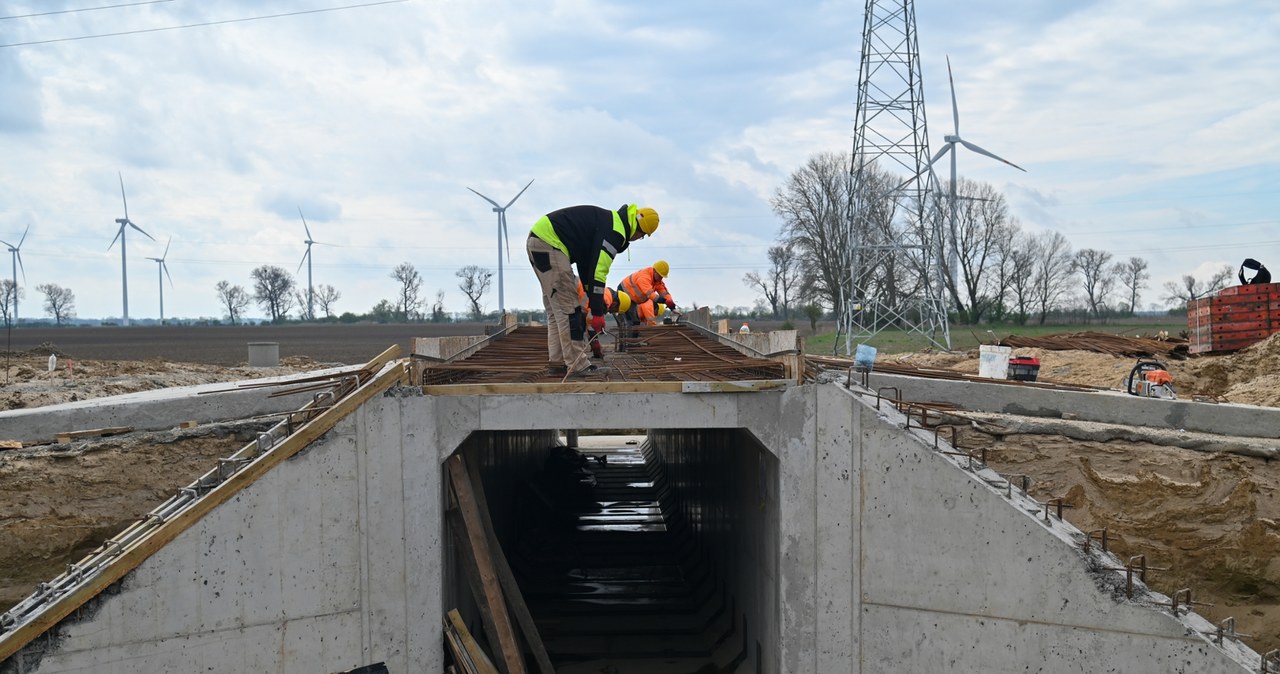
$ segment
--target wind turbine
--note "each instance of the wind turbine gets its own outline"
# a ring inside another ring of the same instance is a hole
[[[949,272],[954,275],[957,252],[956,248],[957,222],[957,143],[974,152],[989,157],[1025,172],[1023,168],[997,155],[961,138],[959,128],[959,117],[951,66],[948,55],[947,63],[953,113],[954,134],[944,136],[944,147],[933,156],[927,166],[931,171],[934,164],[945,154],[950,153],[949,216],[949,226],[951,239]]]
[[[507,251],[509,257],[509,241],[507,235],[506,209],[512,205],[534,181],[532,180],[514,197],[505,206],[501,206],[490,198],[469,187],[467,189],[489,202],[493,206],[492,210],[498,214],[498,289],[499,313],[505,313],[504,295],[503,264],[502,252],[504,241],[507,241]]]
[[[308,316],[314,319],[314,296],[312,284],[312,258],[311,249],[312,245],[320,242],[312,240],[312,236],[309,231],[305,218],[299,206],[298,211],[303,223],[307,237],[304,241],[307,247],[302,259],[297,270],[300,271],[303,262],[306,263],[308,271],[308,282],[307,305]]]
[[[157,258],[148,258],[146,259],[158,262],[159,293],[160,307],[160,323],[164,323],[163,282],[165,275],[169,277],[171,287],[173,287],[173,282],[166,265],[167,252],[171,243],[171,236],[166,244],[166,247],[161,257]]]
[[[30,228],[29,224],[23,234],[19,242],[16,246],[0,239],[0,244],[7,246],[12,258],[13,270],[12,302],[13,310],[13,325],[18,325],[18,295],[17,272],[20,266],[22,268],[23,278],[25,282],[25,268],[22,264],[20,253],[20,249]]]
[[[125,235],[127,227],[132,227],[154,241],[154,237],[148,234],[129,219],[127,208],[127,200],[123,183],[122,175],[118,172],[121,188],[124,211],[124,218],[114,220],[119,225],[119,229],[108,250],[113,246],[117,239],[121,244],[122,268],[122,287],[123,309],[122,325],[129,326],[127,280],[127,259]]]

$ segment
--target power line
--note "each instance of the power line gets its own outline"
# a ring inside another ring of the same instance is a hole
[[[374,6],[406,2],[409,0],[379,0],[371,2],[336,7],[305,10],[270,15],[266,15],[180,25],[97,34],[14,43],[0,44],[0,48],[37,45],[108,37],[112,37],[193,28],[296,16],[362,8]]]
[[[31,18],[45,16],[111,9],[122,8],[143,5],[156,4],[164,2],[171,2],[174,0],[146,0],[144,1],[113,5],[94,7],[43,12],[19,15],[3,16],[0,20]]]

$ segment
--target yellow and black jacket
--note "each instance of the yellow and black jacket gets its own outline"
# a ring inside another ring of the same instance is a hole
[[[556,210],[540,218],[532,228],[531,234],[564,253],[576,268],[580,280],[590,284],[589,301],[592,315],[605,316],[604,290],[607,286],[607,276],[613,259],[628,247],[633,234],[637,229],[636,219],[637,205],[627,204],[614,211],[590,205],[579,205]]]

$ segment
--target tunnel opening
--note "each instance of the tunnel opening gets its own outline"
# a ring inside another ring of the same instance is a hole
[[[744,428],[650,430],[643,434],[620,435],[617,431],[488,431],[472,433],[458,449],[483,486],[493,528],[557,673],[754,672],[775,670],[764,663],[776,656],[778,617],[778,463],[776,457]],[[463,556],[451,544],[444,571],[445,601],[474,616],[478,606],[469,594]]]

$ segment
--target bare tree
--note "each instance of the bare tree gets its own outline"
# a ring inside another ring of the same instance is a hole
[[[315,287],[314,299],[320,310],[326,318],[332,318],[334,305],[341,297],[341,292],[329,284],[322,284]]]
[[[1080,274],[1088,308],[1095,318],[1100,317],[1106,306],[1106,301],[1117,280],[1115,270],[1110,264],[1112,253],[1096,249],[1087,248],[1076,252],[1073,259],[1074,270]]]
[[[1044,324],[1050,311],[1058,307],[1059,302],[1068,289],[1070,279],[1073,273],[1071,245],[1063,235],[1056,231],[1045,231],[1034,237],[1034,253],[1032,273],[1032,302],[1038,311],[1040,324]]]
[[[228,281],[224,280],[215,285],[219,301],[226,313],[227,318],[232,325],[238,324],[242,318],[244,310],[248,307],[251,301],[251,297],[241,285],[232,286]]]
[[[62,320],[74,317],[74,309],[75,297],[73,292],[68,288],[64,288],[56,284],[49,283],[36,286],[36,290],[46,296],[43,305],[46,312],[54,317],[57,325],[61,325]]]
[[[299,319],[303,321],[311,321],[315,319],[314,310],[314,290],[312,293],[311,301],[309,301],[307,288],[300,288],[294,292],[293,297],[299,308]]]
[[[431,321],[437,323],[446,322],[446,316],[443,302],[445,294],[444,290],[438,290],[435,301],[431,307]]]
[[[395,310],[400,319],[407,322],[420,315],[423,301],[420,297],[422,279],[415,267],[410,262],[403,262],[392,270],[391,277],[400,283]]]
[[[1025,245],[1026,237],[1017,218],[1011,215],[1003,228],[1004,234],[995,242],[995,254],[996,260],[992,270],[990,285],[992,289],[990,306],[986,314],[990,320],[1000,321],[1007,320],[1011,313],[1017,313],[1011,310],[1018,306],[1015,282],[1023,271],[1019,266],[1020,246]]]
[[[1190,274],[1183,275],[1180,282],[1170,281],[1165,283],[1164,288],[1166,293],[1163,298],[1167,303],[1181,304],[1213,294],[1225,287],[1232,280],[1234,270],[1230,265],[1226,265],[1205,280],[1200,281]]]
[[[1035,266],[1037,258],[1037,240],[1031,234],[1019,233],[1010,239],[1009,247],[1004,255],[1008,268],[1008,286],[1015,313],[1015,320],[1020,324],[1024,324],[1029,316],[1034,305],[1035,273]]]
[[[251,275],[255,281],[254,288],[254,300],[265,310],[269,313],[272,322],[278,322],[286,318],[294,302],[293,291],[296,285],[292,275],[282,268],[270,265],[265,265],[252,270]]]
[[[24,296],[24,292],[22,288],[15,285],[13,280],[8,279],[0,281],[0,314],[7,325],[11,321],[16,303],[14,299],[20,299]]]
[[[1131,312],[1136,312],[1141,290],[1147,287],[1147,282],[1150,278],[1148,271],[1148,263],[1145,259],[1138,257],[1130,257],[1127,262],[1117,263],[1115,272],[1121,283],[1128,291],[1129,300],[1127,309]]]
[[[957,310],[967,312],[970,323],[977,323],[1005,291],[1005,287],[996,282],[999,276],[1001,242],[1012,238],[1007,205],[1003,197],[989,184],[961,179],[958,183],[956,217],[954,240],[958,279],[946,274],[948,287]]]
[[[806,294],[834,307],[838,315],[842,307],[842,289],[848,285],[849,268],[848,253],[850,245],[847,226],[850,188],[850,162],[848,154],[826,152],[813,155],[805,165],[791,174],[785,185],[777,190],[771,200],[772,209],[784,222],[780,239],[795,250],[799,263],[805,270]]]
[[[476,265],[468,265],[458,270],[455,274],[460,280],[459,288],[466,296],[471,306],[470,312],[473,320],[479,320],[483,318],[484,312],[480,301],[491,285],[492,271]]]
[[[769,247],[768,254],[771,269],[763,276],[758,272],[749,272],[743,276],[743,283],[753,290],[759,291],[769,306],[774,318],[789,319],[792,292],[801,283],[793,245],[786,243]]]

